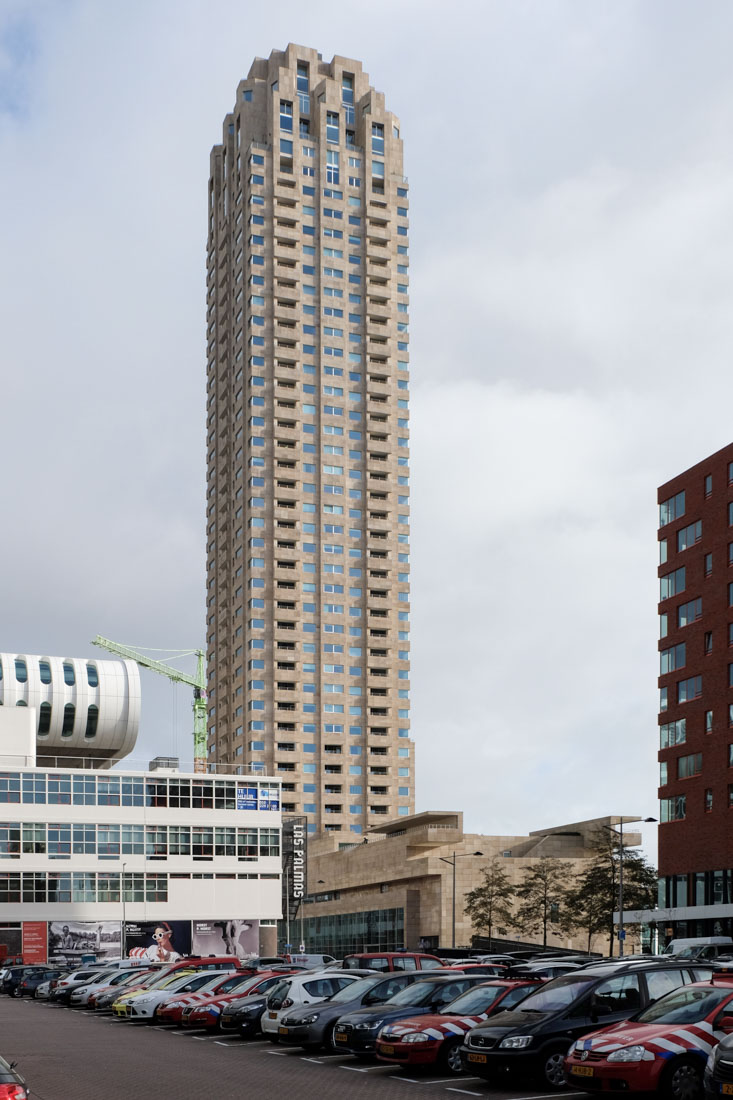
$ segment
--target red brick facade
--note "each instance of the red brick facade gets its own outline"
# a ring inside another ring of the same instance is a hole
[[[684,491],[684,511],[659,528],[659,541],[666,540],[666,560],[659,567],[659,578],[667,578],[684,566],[684,588],[660,602],[659,611],[667,614],[667,635],[659,641],[660,654],[684,643],[684,664],[659,677],[659,688],[667,688],[668,704],[659,714],[660,727],[686,718],[685,741],[660,750],[659,762],[667,765],[667,782],[658,789],[663,811],[659,831],[659,876],[690,875],[687,900],[680,895],[668,903],[699,905],[712,902],[710,879],[704,885],[698,873],[733,869],[733,800],[733,768],[729,765],[733,733],[730,711],[733,695],[729,682],[733,651],[729,624],[733,621],[728,588],[733,579],[733,526],[729,525],[729,502],[733,502],[733,443],[663,485],[657,493],[660,506]],[[695,677],[702,677],[701,693],[687,701],[679,701],[679,691],[695,696]],[[687,625],[679,625],[680,609],[700,598],[703,606],[682,612]],[[681,819],[664,822],[665,813],[685,812]],[[665,806],[665,800],[684,796],[684,805]],[[689,528],[693,529],[681,538],[689,544],[679,550],[678,537]],[[671,661],[682,658],[678,650],[665,659]],[[684,894],[684,884],[678,884],[678,895]],[[693,526],[700,520],[699,537]]]

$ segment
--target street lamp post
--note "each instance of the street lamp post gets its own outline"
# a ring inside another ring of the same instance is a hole
[[[658,820],[653,817],[639,818],[641,817],[627,818],[619,816],[619,829],[618,834],[613,826],[602,826],[610,831],[619,836],[619,889],[618,894],[619,916],[618,930],[619,958],[623,957],[625,936],[624,923],[624,882],[623,878],[624,862],[624,852],[623,829],[624,823],[635,823],[639,822],[648,823]]]
[[[472,857],[475,856],[481,856],[484,854],[479,851],[472,853],[458,853],[453,850],[452,858],[446,857],[439,857],[440,860],[447,863],[452,866],[452,948],[455,949],[456,923],[456,859],[466,856]]]
[[[125,878],[126,862],[122,862],[121,888],[122,904],[122,918],[121,953],[123,960],[126,956],[126,905]]]

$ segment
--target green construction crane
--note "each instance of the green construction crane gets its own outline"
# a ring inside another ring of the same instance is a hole
[[[200,650],[183,651],[169,654],[172,659],[193,655],[197,657],[196,675],[191,676],[163,662],[150,657],[129,646],[115,642],[101,636],[97,635],[91,643],[119,656],[134,661],[139,665],[161,674],[173,681],[188,684],[194,688],[193,704],[194,720],[194,772],[206,772],[207,712],[205,662],[204,652]],[[153,652],[170,652],[160,650]]]

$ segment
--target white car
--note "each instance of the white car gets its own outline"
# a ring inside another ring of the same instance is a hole
[[[99,992],[103,989],[109,989],[129,979],[130,970],[112,970],[98,974],[95,978],[73,990],[70,996],[70,1006],[86,1006],[91,994]]]
[[[281,1019],[295,1007],[326,1000],[341,989],[363,976],[373,976],[374,971],[360,969],[338,970],[330,969],[287,976],[270,991],[260,1023],[263,1034],[277,1043]]]
[[[164,987],[151,989],[131,999],[128,1009],[128,1018],[135,1019],[152,1019],[155,1015],[158,1005],[175,995],[185,994],[203,989],[208,986],[213,987],[224,978],[231,976],[231,970],[213,971],[209,970],[193,973],[188,973]]]

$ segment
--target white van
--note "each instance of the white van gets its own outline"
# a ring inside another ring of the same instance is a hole
[[[665,948],[663,954],[682,959],[700,959],[711,960],[723,955],[733,954],[733,938],[725,936],[711,936],[707,937],[681,938],[673,939]]]
[[[325,954],[291,954],[285,958],[295,966],[313,969],[326,967],[336,962],[335,957]]]

